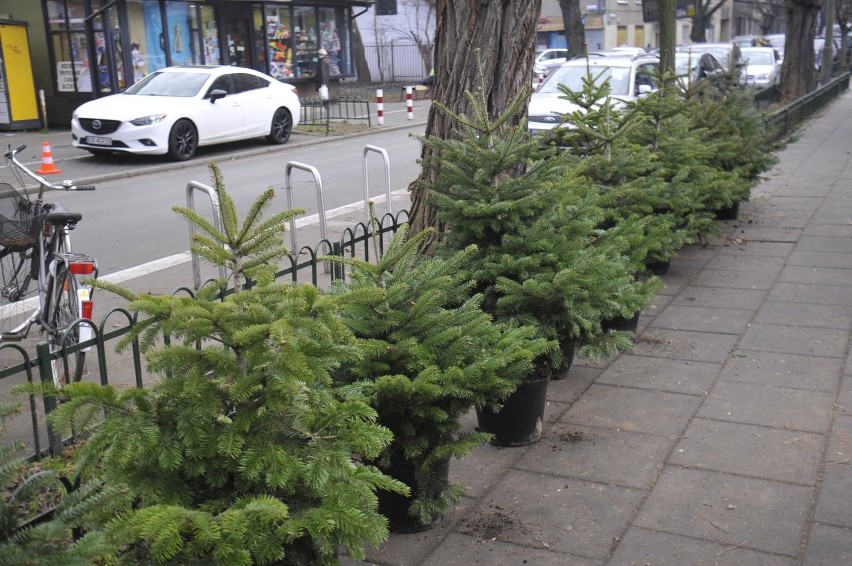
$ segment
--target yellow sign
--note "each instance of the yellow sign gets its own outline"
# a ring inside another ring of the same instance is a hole
[[[10,108],[11,121],[38,120],[39,116],[26,27],[22,25],[2,24],[0,28],[0,41],[2,45],[3,63],[5,68],[6,86]]]

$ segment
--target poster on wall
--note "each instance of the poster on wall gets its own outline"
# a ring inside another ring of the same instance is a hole
[[[194,63],[193,58],[190,34],[190,5],[187,3],[181,3],[171,2],[166,4],[167,26],[166,32],[168,35],[169,46],[171,61],[171,65],[185,65]]]
[[[92,92],[91,78],[87,66],[85,66],[83,61],[74,61],[73,68],[71,61],[57,61],[57,90],[60,92]],[[77,88],[75,88],[74,77],[76,73],[77,79]]]
[[[153,72],[166,66],[165,45],[165,38],[163,34],[163,27],[160,12],[160,8],[158,4],[149,2],[144,5],[145,24],[146,40],[148,48],[147,58],[148,64],[148,71]]]

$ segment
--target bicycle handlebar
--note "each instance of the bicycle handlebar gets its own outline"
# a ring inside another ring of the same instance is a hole
[[[79,186],[75,186],[71,180],[63,180],[62,185],[57,185],[50,182],[48,180],[32,171],[23,164],[15,156],[26,148],[26,144],[22,144],[13,150],[10,145],[4,155],[6,159],[31,178],[39,183],[43,187],[49,188],[54,190],[77,191],[91,191],[95,190],[95,186],[91,185]]]

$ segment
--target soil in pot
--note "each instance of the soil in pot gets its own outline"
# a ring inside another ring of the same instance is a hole
[[[377,491],[378,505],[378,512],[387,518],[390,531],[396,533],[411,533],[424,531],[429,529],[438,517],[433,517],[429,524],[424,524],[419,519],[409,515],[409,509],[417,490],[417,483],[415,477],[415,467],[411,462],[400,457],[396,456],[391,458],[391,463],[389,468],[382,471],[387,475],[408,485],[411,491],[412,496],[406,496],[382,490]],[[434,491],[444,490],[449,482],[449,471],[450,459],[445,459],[438,464],[435,471],[438,480]],[[433,498],[440,494],[432,493]]]
[[[508,447],[527,445],[538,441],[543,433],[547,391],[550,380],[550,375],[546,377],[523,381],[515,392],[510,395],[499,412],[495,412],[486,408],[476,408],[478,423],[480,431],[491,433],[493,437],[491,441],[491,445]]]
[[[738,216],[739,206],[740,202],[736,202],[728,207],[717,210],[715,214],[716,218],[720,220],[736,220]]]

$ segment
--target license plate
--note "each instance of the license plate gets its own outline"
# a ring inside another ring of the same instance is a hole
[[[112,144],[112,139],[108,137],[87,136],[86,139],[86,143],[90,145],[111,146]]]

